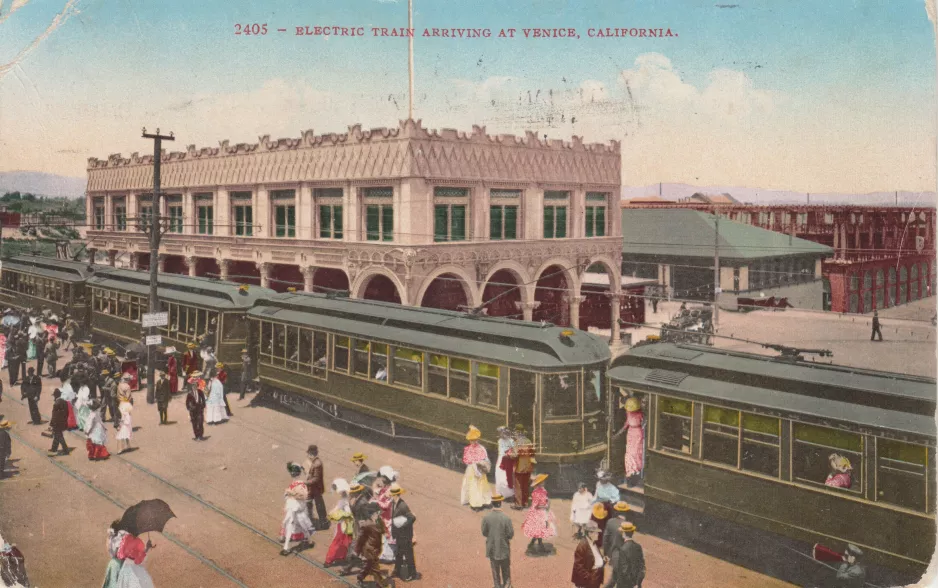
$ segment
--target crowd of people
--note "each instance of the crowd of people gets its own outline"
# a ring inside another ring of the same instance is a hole
[[[78,343],[78,326],[67,316],[60,318],[46,311],[8,311],[0,329],[0,354],[28,404],[33,425],[45,424],[38,409],[43,377],[58,379],[48,431],[43,434],[52,438],[51,455],[69,455],[65,431],[83,431],[89,461],[109,459],[109,425],[113,426],[119,454],[133,449],[134,401],[132,391],[140,386],[144,371],[132,353],[119,354],[108,346]],[[341,575],[356,575],[360,584],[370,578],[383,587],[394,577],[409,582],[420,578],[414,556],[416,517],[406,503],[398,472],[388,465],[372,471],[362,453],[353,454],[349,477],[334,479],[329,487],[336,498],[333,507],[327,511],[324,467],[316,446],[309,446],[305,462],[286,465],[291,480],[285,492],[281,533],[281,555],[288,556],[313,546],[314,533],[332,529],[324,565],[341,567]],[[514,531],[510,518],[501,510],[502,502],[511,501],[513,509],[526,510],[522,530],[529,541],[525,555],[539,557],[556,553],[546,540],[558,535],[557,524],[544,483],[549,475],[536,473],[536,450],[523,425],[498,430],[498,457],[493,469],[478,428],[470,426],[463,458],[466,467],[460,500],[475,511],[488,511],[481,524],[496,588],[510,587],[510,544]],[[610,586],[639,586],[645,570],[640,547],[631,539],[636,527],[625,520],[629,505],[619,501],[619,491],[607,473],[601,471],[593,494],[584,483],[573,498],[570,519],[579,542],[574,558],[573,583],[577,586],[601,586],[605,564],[612,566]],[[226,397],[227,367],[216,359],[212,346],[203,339],[201,346],[191,342],[181,355],[172,347],[165,348],[158,362],[154,389],[160,425],[170,425],[167,412],[170,399],[183,392],[195,441],[205,440],[204,425],[220,425],[233,416]],[[114,526],[109,531],[105,587],[153,586],[142,564],[151,546]],[[239,392],[242,398],[253,382],[249,350],[243,349]],[[0,473],[10,452],[8,421],[0,421]],[[72,348],[71,360],[58,367],[58,349],[64,343]],[[389,575],[381,566],[394,565]],[[488,481],[494,470],[494,488]]]

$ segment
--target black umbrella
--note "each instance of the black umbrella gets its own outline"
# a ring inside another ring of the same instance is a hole
[[[168,504],[161,499],[152,499],[143,501],[127,509],[120,520],[119,529],[124,530],[135,536],[151,531],[162,532],[169,519],[175,517]]]

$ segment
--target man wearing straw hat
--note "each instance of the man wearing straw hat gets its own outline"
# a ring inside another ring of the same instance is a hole
[[[610,517],[606,523],[609,532],[603,534],[602,541],[602,549],[607,562],[611,562],[623,543],[623,537],[621,533],[617,531],[626,520],[626,513],[630,511],[630,506],[625,501],[618,501],[613,507]]]
[[[601,588],[604,576],[604,567],[605,563],[595,543],[595,538],[599,531],[598,525],[593,521],[588,521],[582,528],[582,537],[575,549],[571,582],[578,588]]]
[[[515,426],[515,442],[514,446],[515,460],[514,480],[515,484],[515,502],[514,509],[520,510],[526,507],[529,499],[531,475],[536,464],[534,444],[527,437],[525,429],[521,423]]]
[[[392,576],[400,578],[406,582],[420,579],[421,575],[416,570],[413,546],[414,536],[414,525],[416,518],[402,498],[402,494],[406,491],[395,482],[390,486],[390,493],[392,500],[392,535],[396,543],[395,563]]]
[[[12,450],[12,442],[8,430],[12,427],[12,423],[4,419],[0,421],[0,479],[6,478],[5,469],[7,459],[11,456]]]
[[[645,576],[646,570],[642,547],[632,539],[636,529],[634,524],[626,522],[620,525],[620,534],[622,535],[623,543],[612,563],[612,577],[604,588],[640,588]]]
[[[503,495],[495,494],[492,498],[492,510],[483,517],[481,531],[486,540],[486,556],[490,561],[494,584],[494,588],[510,588],[511,584],[510,563],[510,542],[514,535],[513,522],[502,510]]]

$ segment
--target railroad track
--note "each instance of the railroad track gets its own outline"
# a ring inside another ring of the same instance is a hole
[[[215,505],[187,489],[172,482],[160,475],[122,455],[112,454],[111,458],[125,463],[140,472],[203,506],[242,528],[278,547],[282,545],[281,541],[269,535],[235,515]],[[50,460],[54,465],[122,509],[129,507],[61,462],[46,455],[46,451],[29,443],[19,435],[11,431],[11,436],[21,443],[41,456]],[[207,557],[170,534],[162,533],[170,540],[197,558],[203,563],[241,587],[249,587]],[[359,586],[353,577],[345,577],[326,567],[321,563],[302,553],[293,553],[298,559],[330,576],[344,586]],[[27,406],[24,402],[4,392],[3,396],[22,406]],[[85,436],[72,431],[67,431],[70,436],[84,440]],[[43,418],[48,419],[49,415],[42,414]]]

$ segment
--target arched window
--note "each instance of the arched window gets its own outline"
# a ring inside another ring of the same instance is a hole
[[[856,313],[858,310],[858,306],[859,298],[857,293],[851,293],[849,297],[849,303],[848,312],[852,313]]]
[[[872,271],[865,271],[863,278],[863,290],[867,290],[871,289],[872,285]]]

